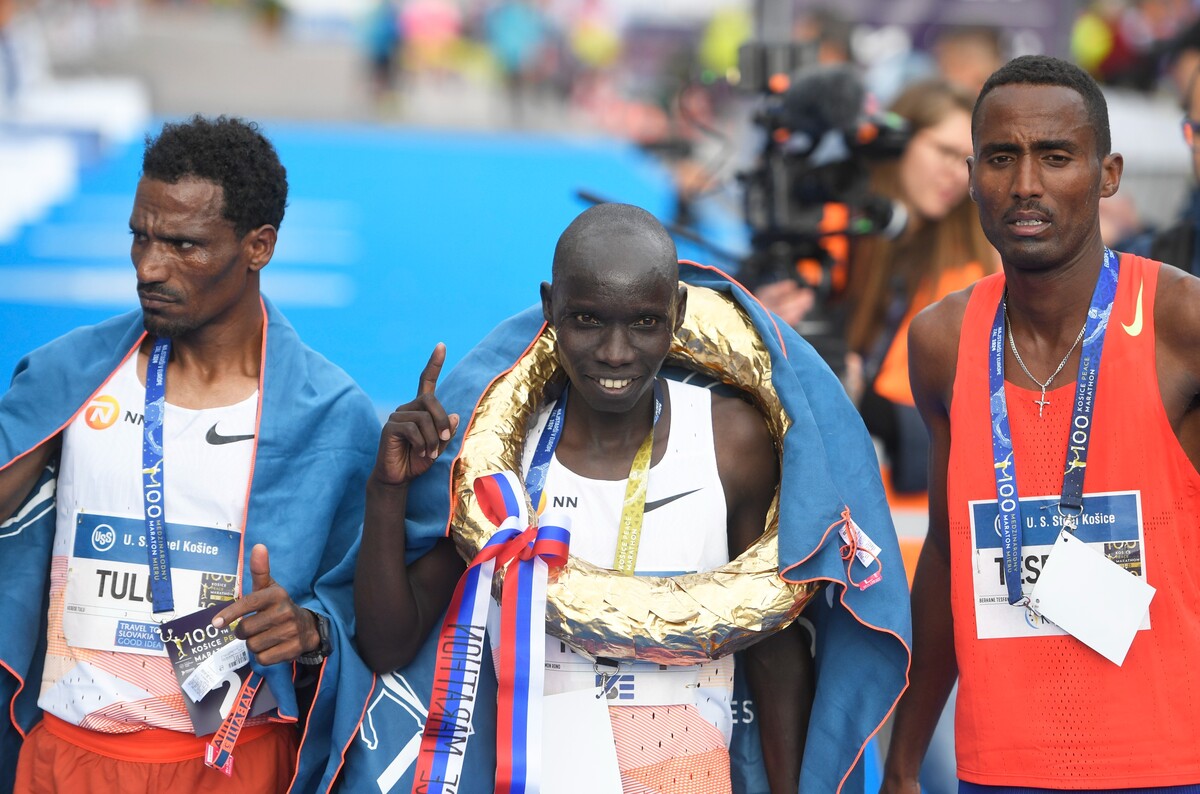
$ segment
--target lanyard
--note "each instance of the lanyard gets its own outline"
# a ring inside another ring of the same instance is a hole
[[[1119,265],[1115,254],[1107,248],[1088,311],[1077,378],[1061,497],[1058,509],[1068,530],[1074,532],[1082,509],[1083,485],[1103,343],[1115,296]],[[989,386],[993,457],[1008,600],[1013,606],[1024,602],[1021,584],[1021,514],[1017,485],[1016,463],[1006,403],[1004,373],[1005,341],[1004,298],[998,305],[989,341]]]
[[[634,457],[627,483],[620,524],[614,568],[628,575],[634,574],[648,484],[648,473],[652,456],[654,431],[663,410],[663,398],[661,385],[657,377],[653,384],[654,408],[652,427]],[[535,510],[539,511],[550,462],[562,435],[567,397],[567,388],[556,402],[539,437],[526,479],[526,486]]]
[[[246,720],[250,715],[252,704],[257,693],[264,681],[263,674],[252,670],[242,683],[229,713],[205,747],[205,764],[232,777],[233,767],[233,750]]]
[[[567,389],[565,388],[556,402],[539,437],[526,478],[526,486],[534,511],[539,514],[542,508],[541,501],[551,460],[562,434],[567,398]]]
[[[648,474],[652,457],[654,436],[654,424],[635,455],[627,482],[619,528],[613,568],[625,575],[634,576],[640,543],[640,535],[648,486]],[[658,410],[655,412],[655,425],[657,422]],[[656,409],[660,406],[656,401]]]
[[[157,338],[149,359],[146,378],[143,430],[143,487],[146,545],[149,559],[151,594],[154,614],[174,610],[169,555],[165,531],[164,464],[163,431],[165,408],[165,382],[171,347],[170,338]],[[231,775],[233,759],[232,752],[264,677],[253,670],[242,684],[232,708],[205,749],[205,764]]]
[[[155,614],[174,610],[165,526],[163,424],[165,408],[165,389],[166,373],[171,347],[170,339],[158,338],[155,342],[147,367],[143,429],[143,484],[145,535],[149,561],[151,596]]]

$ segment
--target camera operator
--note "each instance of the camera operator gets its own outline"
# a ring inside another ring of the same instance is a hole
[[[907,328],[914,314],[950,292],[962,288],[996,269],[996,254],[983,235],[968,190],[967,157],[971,154],[970,117],[974,99],[968,92],[939,78],[914,84],[901,93],[889,109],[909,122],[911,137],[899,159],[877,162],[872,167],[872,192],[902,203],[908,212],[908,225],[897,239],[875,236],[855,238],[852,244],[850,278],[846,297],[848,349],[860,359],[864,386],[861,396],[853,394],[870,434],[881,440],[890,461],[893,489],[901,493],[926,490],[927,436],[914,405],[908,379]]]
[[[869,158],[856,156],[849,165],[866,167],[864,190],[853,187],[856,178],[844,180],[852,205],[893,205],[875,218],[871,231],[850,236],[846,287],[821,290],[792,267],[780,267],[780,257],[751,259],[739,274],[760,300],[815,345],[835,371],[858,406],[868,430],[882,442],[890,463],[893,489],[898,492],[919,492],[925,489],[928,441],[908,387],[906,331],[911,318],[927,305],[995,270],[997,257],[982,232],[968,195],[966,159],[971,153],[970,116],[974,100],[969,92],[940,78],[918,82],[902,92],[889,109],[904,126],[902,146],[896,146],[897,130],[891,128],[892,142]],[[799,117],[830,88],[839,88],[831,76],[816,74],[784,100],[793,117]],[[843,105],[856,108],[861,102],[855,87],[842,88]],[[790,215],[800,218],[808,204],[792,196]],[[845,128],[848,113],[824,121],[828,126]]]

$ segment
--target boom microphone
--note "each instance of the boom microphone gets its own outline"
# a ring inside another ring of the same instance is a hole
[[[802,70],[796,74],[790,87],[782,96],[775,119],[779,126],[817,138],[829,130],[836,130],[848,135],[856,133],[865,98],[865,90],[853,67],[842,65],[826,65]]]

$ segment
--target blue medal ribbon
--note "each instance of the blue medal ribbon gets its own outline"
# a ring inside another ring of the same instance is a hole
[[[541,497],[547,479],[549,466],[562,433],[567,399],[567,389],[565,388],[556,402],[539,437],[526,478],[526,486],[534,513],[538,511]]]
[[[143,429],[143,486],[145,535],[149,562],[151,595],[154,614],[174,610],[165,523],[163,427],[165,407],[165,389],[166,373],[171,347],[170,339],[158,338],[155,342],[147,367]]]
[[[1104,338],[1115,297],[1119,268],[1118,260],[1114,252],[1106,248],[1102,265],[1088,310],[1079,365],[1059,510],[1069,531],[1074,531],[1082,510],[1084,478]],[[1017,484],[1016,464],[1005,394],[1004,366],[1005,350],[1005,296],[998,305],[989,340],[989,387],[993,458],[1008,601],[1012,606],[1024,603],[1021,582],[1022,519]]]
[[[537,513],[545,485],[551,460],[561,437],[564,423],[568,389],[566,387],[556,402],[539,437],[526,478],[526,489],[529,494],[533,510]],[[663,398],[661,385],[657,376],[653,383],[654,409],[652,428],[657,425],[663,409]]]

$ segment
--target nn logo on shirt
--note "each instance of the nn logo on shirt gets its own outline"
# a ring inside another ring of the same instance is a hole
[[[578,497],[572,496],[552,496],[552,507],[557,508],[578,508]]]
[[[109,395],[100,395],[89,402],[84,412],[84,419],[89,428],[96,430],[103,430],[113,425],[120,416],[120,407],[116,398]]]
[[[109,395],[101,395],[92,400],[85,409],[84,414],[85,423],[92,429],[101,430],[109,428],[121,418],[121,408],[116,398]],[[141,425],[144,421],[144,414],[126,410],[124,414],[124,421],[134,425]]]

